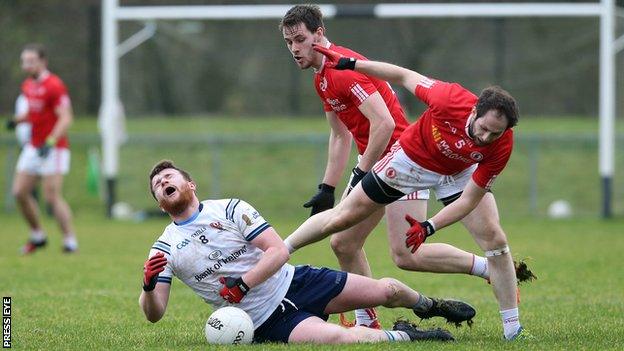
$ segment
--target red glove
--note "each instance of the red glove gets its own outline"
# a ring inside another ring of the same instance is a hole
[[[250,289],[248,285],[243,281],[241,277],[237,278],[229,277],[220,277],[219,282],[225,286],[218,292],[222,298],[231,303],[240,303],[243,298],[247,293]]]
[[[411,253],[415,253],[419,247],[426,239],[430,235],[434,234],[435,230],[433,226],[429,221],[421,222],[418,221],[406,213],[405,219],[411,226],[406,233],[407,238],[405,242],[407,248],[411,247]]]
[[[145,262],[144,266],[143,289],[146,292],[154,290],[157,280],[159,273],[163,271],[167,263],[167,259],[162,252],[158,252],[158,253],[151,257]]]
[[[313,49],[318,52],[326,56],[325,67],[332,68],[338,70],[354,70],[356,61],[358,61],[355,58],[345,57],[341,54],[325,47],[317,44],[313,44]]]

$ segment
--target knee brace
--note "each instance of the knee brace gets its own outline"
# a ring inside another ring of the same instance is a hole
[[[503,247],[498,249],[490,250],[485,251],[485,256],[487,257],[491,257],[500,256],[504,254],[506,254],[510,252],[508,245],[506,245]]]

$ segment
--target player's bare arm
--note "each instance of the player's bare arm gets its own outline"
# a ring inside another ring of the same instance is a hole
[[[66,134],[73,121],[73,113],[71,105],[68,101],[63,103],[56,107],[55,112],[58,117],[58,119],[54,127],[49,136],[49,138],[58,139]]]
[[[408,90],[413,93],[417,85],[426,77],[414,71],[395,65],[388,63],[376,61],[358,60],[355,63],[355,71],[380,78],[394,84],[400,84]]]
[[[274,229],[269,227],[250,242],[264,252],[256,265],[250,270],[242,276],[242,279],[249,288],[259,285],[273,275],[287,262],[290,257],[288,250],[283,241]]]
[[[384,101],[379,92],[375,92],[362,102],[358,108],[369,121],[370,125],[369,139],[368,144],[357,167],[363,171],[368,172],[372,167],[381,157],[391,137],[395,127],[394,121]]]
[[[329,111],[331,112],[326,112],[326,117],[331,129],[330,134],[328,148],[328,159],[323,182],[324,183],[335,187],[338,183],[347,165],[351,148],[352,138],[351,134],[343,122],[341,122],[335,112]]]
[[[471,178],[470,180],[464,189],[462,194],[458,199],[441,210],[429,220],[434,223],[436,230],[446,227],[462,219],[475,209],[483,197],[487,192],[487,190],[477,185]]]
[[[169,298],[171,285],[168,283],[163,283],[161,282],[156,284],[154,290],[148,292],[142,291],[139,299],[139,303],[146,317],[146,319],[153,323],[157,322],[163,317],[167,307]]]

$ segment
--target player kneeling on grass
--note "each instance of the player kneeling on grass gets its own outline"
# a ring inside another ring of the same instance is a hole
[[[242,200],[228,199],[199,201],[195,193],[196,185],[187,172],[174,166],[171,161],[162,161],[154,166],[149,177],[151,192],[163,210],[174,220],[153,245],[144,267],[143,289],[139,302],[148,321],[157,322],[164,315],[168,302],[172,277],[176,276],[216,309],[229,304],[234,304],[248,313],[254,322],[256,342],[289,342],[342,343],[429,340],[453,341],[452,335],[444,329],[419,330],[407,321],[396,321],[392,330],[379,330],[362,327],[347,328],[326,322],[329,314],[349,311],[354,309],[378,306],[411,308],[417,315],[428,317],[439,316],[455,323],[472,320],[476,312],[470,305],[460,301],[429,298],[413,290],[404,284],[392,278],[373,279],[345,272],[307,266],[293,266],[286,263],[289,258],[288,250],[277,233],[252,206]]]

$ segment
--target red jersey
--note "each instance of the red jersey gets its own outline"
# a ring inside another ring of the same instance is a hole
[[[450,83],[428,79],[424,79],[416,88],[414,94],[429,106],[418,120],[404,131],[400,139],[400,143],[405,152],[410,158],[421,166],[438,173],[446,175],[456,174],[477,162],[478,166],[472,177],[476,184],[488,190],[497,176],[505,167],[511,154],[513,145],[513,131],[508,129],[496,140],[490,144],[479,147],[468,134],[468,117],[479,98],[457,83]]]
[[[44,144],[46,139],[52,131],[58,119],[55,109],[59,106],[71,103],[65,85],[59,77],[46,71],[37,80],[30,77],[25,80],[22,85],[22,92],[28,102],[28,120],[32,125],[31,139],[30,143],[35,147],[39,147]],[[66,136],[61,136],[57,142],[57,147],[68,148],[68,141]]]
[[[385,103],[395,123],[395,128],[385,152],[389,151],[390,148],[409,124],[397,97],[389,84],[385,81],[350,70],[324,69],[325,57],[322,65],[315,75],[315,88],[324,105],[324,111],[328,112],[333,111],[347,127],[351,133],[357,146],[359,154],[363,154],[367,146],[369,137],[370,127],[369,121],[363,113],[358,108],[372,93],[379,92]],[[360,60],[367,60],[364,56],[346,48],[330,44],[329,48],[347,57],[354,57]]]

